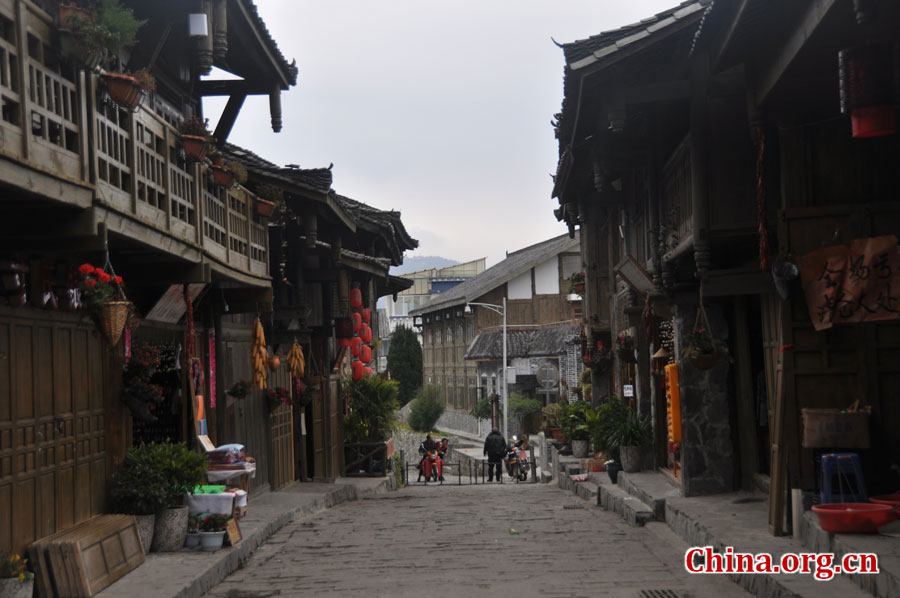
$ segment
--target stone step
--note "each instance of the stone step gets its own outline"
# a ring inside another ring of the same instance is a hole
[[[652,508],[626,492],[617,485],[611,483],[607,476],[605,483],[599,475],[591,478],[598,481],[599,497],[599,504],[605,509],[621,515],[632,526],[643,526],[648,521],[657,520]]]
[[[579,497],[588,501],[593,505],[599,504],[598,493],[599,495],[599,489],[597,485],[588,481],[575,483],[575,492]]]
[[[638,499],[650,508],[653,512],[656,520],[665,522],[665,505],[666,499],[681,496],[680,489],[662,475],[656,472],[649,471],[633,473],[620,472],[617,478],[618,485],[622,490]]]

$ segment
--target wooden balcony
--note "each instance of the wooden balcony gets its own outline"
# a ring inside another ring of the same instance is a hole
[[[0,0],[0,158],[0,180],[35,196],[95,211],[93,221],[106,223],[107,231],[192,262],[209,261],[214,270],[251,284],[268,284],[267,223],[256,216],[253,196],[243,188],[224,189],[210,183],[206,165],[185,161],[178,134],[172,124],[178,112],[160,99],[148,100],[135,114],[107,101],[98,77],[80,72],[73,74],[58,62],[53,43],[53,18],[30,1]],[[16,39],[26,40],[26,48],[19,48]]]
[[[674,152],[663,168],[661,184],[661,222],[663,254],[664,261],[677,257],[693,246],[693,208],[691,188],[691,161],[690,138],[686,137]]]

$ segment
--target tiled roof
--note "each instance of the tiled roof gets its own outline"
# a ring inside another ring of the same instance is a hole
[[[332,183],[332,176],[331,165],[327,168],[305,169],[281,167],[265,159],[250,151],[227,142],[222,150],[226,158],[239,160],[250,173],[255,173],[283,181],[290,184],[299,186],[308,190],[321,193],[328,193]]]
[[[580,242],[577,232],[574,239],[565,234],[509,254],[507,258],[478,275],[463,282],[449,290],[437,295],[426,305],[411,311],[410,315],[424,314],[440,309],[473,301],[547,259],[560,253],[577,248]]]
[[[524,330],[507,330],[507,358],[550,357],[566,354],[567,345],[580,339],[581,326],[573,324],[562,325]],[[490,330],[478,334],[466,352],[465,360],[473,360],[502,359],[503,339],[502,330]]]
[[[686,20],[698,20],[704,7],[712,0],[687,0],[677,6],[635,23],[580,40],[562,45],[568,67],[573,70],[578,70],[626,48],[639,41],[655,37],[657,33]]]
[[[371,232],[381,235],[385,240],[392,255],[392,261],[394,265],[402,264],[402,255],[404,251],[418,248],[418,241],[410,236],[402,222],[400,211],[384,211],[335,193],[335,199],[339,206],[347,213],[363,228],[368,228]]]
[[[289,63],[283,55],[258,12],[257,8],[252,0],[242,0],[243,3],[263,40],[269,49],[279,62],[279,65],[283,70],[291,86],[296,85],[297,81],[298,70],[296,66],[296,60]]]

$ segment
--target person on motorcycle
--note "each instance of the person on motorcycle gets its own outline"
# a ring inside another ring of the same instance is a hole
[[[419,474],[417,482],[421,480],[423,473],[427,482],[431,477],[431,465],[429,455],[433,453],[439,455],[438,443],[434,441],[433,437],[428,433],[425,439],[420,445],[419,452],[422,456],[418,466],[419,470]],[[442,478],[441,464],[439,460],[439,477]]]
[[[500,482],[502,474],[502,462],[506,454],[506,449],[507,445],[506,441],[497,428],[493,428],[485,441],[483,454],[488,457],[488,463],[489,481],[493,481],[494,475],[494,471],[496,470],[497,481]]]
[[[522,434],[522,437],[513,445],[517,448],[521,448],[524,451],[528,451],[530,448],[529,438],[527,434]]]

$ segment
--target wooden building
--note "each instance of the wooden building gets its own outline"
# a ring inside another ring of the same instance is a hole
[[[410,315],[421,322],[424,341],[424,383],[439,386],[447,410],[468,413],[479,399],[502,391],[502,341],[492,343],[502,336],[502,307],[505,299],[508,336],[514,331],[535,330],[545,327],[561,327],[568,330],[579,315],[580,298],[568,294],[570,276],[581,270],[578,240],[563,235],[509,254],[507,258],[478,275],[434,296],[426,305],[411,311]],[[526,349],[532,344],[519,334],[521,350],[508,351],[509,363],[516,365],[515,359],[524,359],[518,372],[522,377],[522,391],[533,395],[536,387],[528,381],[537,378],[537,371],[532,371]],[[559,356],[541,355],[540,362],[551,361],[559,382]],[[510,371],[509,390],[515,390],[519,377]],[[475,306],[467,308],[470,303],[490,304],[498,309]],[[466,353],[477,345],[477,351],[469,358]],[[559,396],[558,386],[552,390]]]
[[[635,24],[562,46],[566,60],[563,107],[555,126],[561,154],[553,193],[559,200],[556,216],[582,232],[582,252],[587,274],[585,315],[591,337],[630,335],[638,351],[637,367],[619,369],[616,390],[634,383],[640,410],[655,417],[655,449],[645,465],[672,466],[666,417],[681,419],[679,482],[686,496],[768,485],[772,533],[784,532],[786,490],[818,491],[816,450],[803,447],[802,408],[847,408],[855,401],[871,408],[872,449],[860,451],[870,493],[896,490],[887,468],[900,457],[896,436],[899,414],[890,396],[900,365],[891,357],[900,336],[892,291],[881,289],[837,303],[833,296],[811,311],[796,269],[809,274],[815,250],[842,245],[849,252],[854,241],[898,235],[897,137],[895,133],[898,7],[894,2],[715,2],[692,0]],[[686,352],[695,336],[709,332],[729,353],[708,370],[692,366]],[[681,412],[667,413],[665,364],[677,363]],[[860,263],[867,268],[885,265],[869,255]]]

